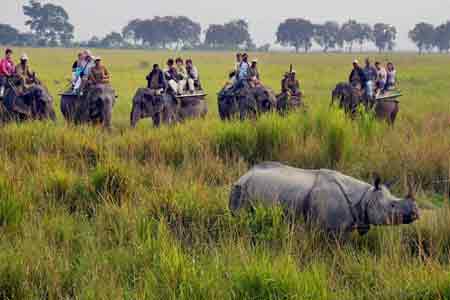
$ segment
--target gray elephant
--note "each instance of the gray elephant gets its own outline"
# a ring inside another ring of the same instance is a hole
[[[385,121],[390,125],[394,125],[399,109],[399,102],[397,98],[401,96],[398,92],[392,91],[387,91],[379,95],[374,99],[367,101],[365,100],[363,91],[354,87],[347,83],[339,83],[333,91],[332,94],[331,106],[333,106],[335,101],[339,99],[339,108],[343,109],[350,117],[355,118],[358,113],[358,109],[362,103],[363,104],[367,113],[374,113],[377,119]]]
[[[176,97],[176,101],[178,105],[177,109],[177,113],[178,121],[182,122],[183,121],[189,119],[195,119],[207,117],[206,116],[208,112],[208,107],[207,103],[205,99],[206,94],[201,94],[197,95],[195,94],[191,95],[187,93],[186,95],[178,96]]]
[[[161,121],[165,124],[174,124],[177,120],[177,103],[172,99],[174,98],[164,93],[159,95],[153,90],[146,88],[139,88],[136,92],[133,98],[132,110],[130,118],[131,125],[133,128],[137,126],[138,121],[144,118],[151,118],[155,127],[160,127]]]
[[[397,98],[398,96],[391,97],[387,96],[384,96],[388,98],[384,98],[384,97],[376,99],[374,109],[375,115],[378,120],[386,121],[389,125],[394,126],[397,116],[400,110],[399,104],[399,100]]]
[[[152,118],[153,124],[155,127],[159,127],[161,123],[171,125],[189,119],[204,118],[208,112],[208,107],[205,98],[206,94],[189,94],[178,96],[168,92],[158,93],[154,90],[146,88],[139,88],[133,98],[133,104],[130,118],[131,126],[134,128],[141,119],[146,118]]]
[[[363,102],[363,91],[359,89],[354,87],[348,83],[342,82],[337,84],[335,88],[332,92],[331,102],[330,106],[333,106],[335,101],[339,99],[339,108],[344,109],[345,113],[351,117],[351,118],[355,118],[357,114],[359,105]]]
[[[301,108],[305,110],[305,106],[303,100],[303,94],[300,92],[296,94],[292,94],[288,92],[283,92],[277,96],[277,110],[280,115],[286,115],[288,112],[297,110]]]
[[[275,94],[272,90],[261,85],[253,86],[246,86],[234,92],[230,92],[229,86],[224,87],[219,94],[218,98],[219,114],[222,120],[231,120],[238,112],[241,121],[248,119],[256,119],[258,115],[273,111],[276,107],[277,99]]]
[[[250,208],[260,205],[267,206],[281,206],[286,213],[295,217],[301,217],[308,223],[313,223],[330,233],[344,233],[357,230],[362,234],[367,233],[372,225],[392,225],[409,224],[419,219],[419,211],[411,187],[408,195],[404,198],[397,198],[390,193],[387,184],[382,184],[380,178],[376,178],[373,185],[364,182],[332,170],[306,170],[290,167],[279,163],[267,162],[254,167],[234,184],[231,191],[229,206],[234,215],[243,209]]]
[[[49,120],[56,121],[56,115],[53,106],[53,99],[47,89],[42,84],[35,84],[20,92],[11,86],[7,90],[4,98],[0,102],[0,123],[5,123],[13,121],[42,120]]]
[[[88,123],[100,123],[106,128],[110,129],[112,126],[112,112],[116,99],[115,90],[108,84],[100,84],[86,88],[88,89],[81,95],[67,94],[63,94],[61,98],[61,111],[66,120],[75,124]]]

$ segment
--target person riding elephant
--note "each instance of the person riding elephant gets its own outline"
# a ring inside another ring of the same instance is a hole
[[[5,52],[5,57],[1,60],[0,61],[0,100],[4,97],[7,84],[9,78],[14,75],[15,71],[15,66],[12,58],[13,52],[12,50],[8,48]]]
[[[296,72],[297,71],[293,70],[290,72],[286,73],[284,77],[281,82],[281,89],[283,93],[289,93],[292,95],[298,95],[300,92],[300,83],[298,79],[296,77]]]
[[[90,71],[90,73],[88,79],[88,83],[91,85],[105,84],[109,84],[110,82],[110,74],[106,67],[102,64],[102,58],[100,57],[96,57],[95,60],[95,65]]]
[[[190,92],[193,93],[197,90],[202,90],[202,85],[201,85],[199,73],[197,68],[193,63],[192,59],[187,59],[186,62],[186,69],[188,77],[188,87]]]
[[[152,71],[146,76],[147,84],[147,88],[155,92],[156,95],[160,95],[164,92],[165,92],[168,86],[168,85],[163,72],[160,68],[158,64],[154,64],[153,67]]]
[[[296,70],[291,71],[286,73],[285,74],[281,82],[281,94],[277,98],[277,109],[279,113],[283,115],[283,114],[287,113],[290,109],[300,107],[302,104],[302,95],[300,89],[300,83],[296,76]]]
[[[167,62],[167,68],[164,72],[165,77],[169,87],[171,88],[168,90],[174,94],[177,94],[178,90],[178,80],[179,76],[178,75],[177,69],[175,66],[174,61],[171,57]]]
[[[366,76],[363,69],[359,66],[359,64],[358,60],[354,60],[353,63],[353,68],[350,74],[349,78],[349,82],[352,86],[353,87],[361,90],[361,89],[365,87],[367,80]]]
[[[184,94],[185,91],[187,86],[188,78],[188,74],[186,69],[184,63],[183,59],[180,57],[176,59],[176,67],[178,78],[178,88],[177,93],[178,91],[178,95],[180,95]]]
[[[30,67],[28,62],[29,60],[27,55],[23,54],[20,59],[20,63],[16,66],[16,75],[18,79],[20,82],[19,86],[21,90],[21,92],[24,92],[34,84],[38,83],[35,72],[32,71]]]
[[[255,87],[260,84],[260,75],[258,69],[258,61],[257,59],[253,59],[249,71],[249,81],[252,87]]]

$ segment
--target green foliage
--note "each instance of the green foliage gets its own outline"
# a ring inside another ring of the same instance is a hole
[[[101,55],[113,75],[113,84],[120,97],[114,109],[113,129],[110,133],[93,126],[67,126],[59,113],[57,124],[36,122],[3,126],[0,132],[0,299],[318,299],[449,299],[450,213],[448,203],[449,151],[448,102],[444,101],[450,91],[450,68],[442,68],[448,58],[441,56],[418,57],[408,54],[375,57],[383,62],[389,59],[396,63],[401,86],[405,93],[397,123],[393,129],[364,114],[350,122],[341,111],[329,109],[330,88],[344,77],[353,58],[346,55],[322,55],[260,54],[263,81],[269,86],[276,87],[290,62],[300,67],[299,73],[308,106],[308,113],[294,112],[285,117],[272,114],[259,117],[257,121],[223,123],[217,119],[215,92],[221,88],[224,76],[229,70],[232,53],[181,53],[183,57],[192,57],[201,72],[204,86],[207,90],[210,112],[205,119],[186,122],[180,125],[155,129],[147,122],[140,123],[137,129],[129,129],[129,115],[132,95],[143,83],[143,72],[136,72],[136,67],[145,61],[162,63],[170,54],[160,52],[122,51],[96,51],[95,55]],[[343,241],[336,241],[286,216],[282,209],[257,207],[255,211],[232,216],[228,208],[230,186],[254,164],[266,160],[280,161],[301,168],[332,168],[368,182],[375,171],[385,179],[400,178],[393,194],[400,196],[406,194],[406,177],[412,176],[418,186],[418,198],[421,208],[421,220],[414,224],[397,227],[373,227],[365,237],[353,234]],[[57,106],[57,93],[65,88],[63,66],[73,63],[73,54],[61,49],[19,49],[33,58],[33,67],[52,92]]]
[[[15,197],[15,193],[11,187],[5,181],[0,179],[0,227],[9,227],[18,225],[21,223],[24,213],[24,209],[23,205],[20,200]]]
[[[110,200],[119,205],[121,205],[124,198],[129,191],[130,185],[130,181],[127,175],[127,171],[125,167],[116,164],[112,162],[109,162],[104,165],[99,166],[92,175],[92,184],[98,196],[99,197]]]

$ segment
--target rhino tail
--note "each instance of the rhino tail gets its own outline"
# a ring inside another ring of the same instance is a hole
[[[229,204],[229,208],[232,214],[236,215],[238,211],[242,208],[242,203],[243,199],[242,198],[243,195],[242,186],[237,184],[235,185],[233,185],[233,186],[230,193]]]

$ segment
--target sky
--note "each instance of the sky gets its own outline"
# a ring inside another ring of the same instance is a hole
[[[234,19],[243,18],[249,22],[251,35],[258,45],[269,43],[273,44],[275,40],[275,34],[278,24],[287,18],[296,17],[306,18],[315,23],[319,23],[329,20],[334,20],[341,23],[353,18],[361,22],[372,24],[379,22],[383,22],[395,25],[398,30],[397,49],[406,50],[414,49],[414,45],[408,40],[408,32],[417,22],[427,22],[438,25],[450,18],[450,0],[377,0],[373,1],[359,0],[313,0],[309,1],[299,0],[228,0],[224,1],[212,0],[128,0],[124,1],[110,0],[45,0],[41,2],[49,2],[64,6],[70,17],[70,21],[75,27],[75,36],[77,40],[86,40],[94,35],[101,36],[112,31],[119,31],[130,19],[170,15],[177,16],[182,15],[187,16],[201,24],[204,31],[209,24],[223,23]],[[0,23],[8,23],[24,31],[24,18],[21,6],[27,1],[23,0],[0,0],[2,4],[0,15]]]

